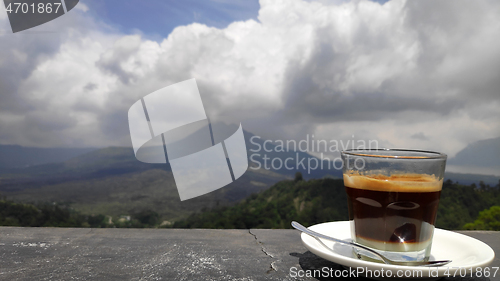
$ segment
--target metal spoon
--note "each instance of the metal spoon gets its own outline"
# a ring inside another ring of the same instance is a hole
[[[291,225],[296,229],[301,231],[313,237],[314,238],[327,249],[333,252],[334,251],[324,244],[319,238],[325,239],[359,248],[372,253],[379,257],[383,262],[387,264],[407,266],[428,266],[426,267],[435,266],[442,266],[447,264],[451,262],[451,260],[433,261],[394,261],[389,259],[377,252],[365,246],[356,243],[335,238],[324,235],[311,230],[305,227],[296,221],[292,221]]]

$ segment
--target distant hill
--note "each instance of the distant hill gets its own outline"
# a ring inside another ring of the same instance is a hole
[[[50,163],[62,162],[70,159],[76,156],[84,154],[96,149],[94,148],[48,148],[26,147],[15,145],[0,145],[0,168],[18,168]]]
[[[469,185],[473,184],[477,185],[481,182],[482,182],[491,186],[495,186],[499,183],[500,179],[500,176],[488,175],[474,174],[446,172],[445,173],[445,180],[450,180],[453,182],[457,182],[464,185]]]
[[[192,212],[221,205],[232,204],[253,193],[267,188],[276,182],[286,178],[286,176],[264,170],[250,170],[236,181],[225,187],[204,196],[181,202],[175,184],[169,164],[148,164],[137,161],[131,148],[117,147],[110,147],[93,151],[61,163],[41,165],[19,169],[11,169],[6,173],[0,174],[0,193],[10,199],[22,202],[56,202],[70,206],[85,214],[101,214],[115,216],[125,215],[146,210],[153,210],[166,220],[176,219],[187,215]]]
[[[248,153],[249,157],[255,156],[249,160],[249,165],[264,167],[265,160],[264,157],[267,157],[267,166],[271,171],[291,177],[297,172],[301,172],[305,179],[320,179],[325,177],[334,178],[342,178],[342,171],[334,168],[333,163],[326,160],[322,161],[318,158],[305,152],[289,150],[284,152],[273,142],[257,137],[249,132],[245,132],[245,138],[247,143]],[[455,157],[448,160],[445,178],[465,185],[478,184],[482,181],[491,186],[496,186],[500,179],[500,138],[497,138],[478,142],[469,146],[459,153]],[[284,162],[288,158],[292,158],[290,162],[294,169],[287,169],[284,165],[278,169],[275,167]],[[310,158],[312,164],[309,172],[307,163]],[[271,164],[273,159],[278,159],[274,168]],[[305,167],[296,163],[302,160]],[[222,130],[230,131],[232,130],[222,126]],[[314,163],[318,163],[318,168],[314,168]],[[259,152],[250,151],[259,149],[260,148]],[[264,143],[266,148],[268,151],[264,151]],[[479,163],[481,165],[473,166]]]
[[[0,145],[0,178],[20,177],[31,178],[35,175],[62,173],[70,177],[89,177],[88,172],[95,171],[91,177],[113,175],[135,170],[156,168],[160,166],[141,163],[135,159],[131,148],[115,147],[102,149],[82,148],[35,148],[7,145]],[[292,146],[281,148],[274,142],[256,136],[248,131],[244,131],[244,135],[247,145],[247,151],[249,158],[249,165],[254,168],[259,166],[272,172],[291,178],[297,172],[301,172],[305,179],[310,179],[327,177],[342,178],[341,170],[335,169],[331,161],[322,161],[318,158],[302,151],[294,151]],[[464,184],[479,183],[481,180],[490,185],[495,185],[500,178],[500,137],[476,142],[467,147],[452,158],[448,159],[446,178]],[[237,126],[220,123],[216,123],[212,125],[216,144],[236,132]],[[288,169],[285,165],[286,159],[293,169]],[[194,131],[192,135],[197,136],[201,131]],[[49,162],[50,166],[37,167]],[[307,165],[310,160],[311,166]]]
[[[344,220],[348,219],[347,199],[342,180],[324,178],[306,181],[296,181],[288,180],[279,182],[267,190],[251,196],[234,206],[217,208],[212,211],[194,214],[186,219],[175,222],[173,227],[178,228],[240,228],[244,229],[257,228],[290,228],[291,221],[295,220],[307,226],[323,222]],[[477,188],[470,186],[456,184],[450,181],[446,181],[443,186],[437,218],[436,226],[445,229],[462,229],[465,224],[473,222],[480,212],[495,205],[500,205],[500,186]]]
[[[485,140],[481,140],[468,145],[468,146],[456,154],[456,156],[448,160],[448,164],[454,165],[483,167],[487,168],[492,167],[500,167],[500,137],[498,138],[489,139]]]
[[[481,140],[470,144],[464,149],[457,153],[455,157],[448,159],[447,164],[447,170],[451,172],[466,174],[494,175],[500,178],[500,138],[492,138],[494,139]]]
[[[0,191],[19,191],[52,184],[59,184],[70,181],[86,180],[106,177],[158,168],[156,165],[143,163],[136,160],[132,148],[116,147],[109,147],[92,151],[75,157],[63,162],[37,165],[23,168],[16,168],[4,169],[0,171]]]
[[[321,161],[317,158],[304,152],[289,150],[283,151],[273,142],[254,136],[250,132],[243,131],[247,144],[250,169],[239,179],[223,188],[203,196],[182,202],[180,201],[170,167],[166,164],[146,164],[137,160],[131,147],[111,147],[99,149],[36,149],[13,146],[0,146],[5,151],[0,160],[10,164],[0,169],[0,194],[17,201],[26,202],[56,202],[66,204],[86,214],[99,214],[117,216],[154,208],[165,220],[174,220],[185,217],[193,212],[221,205],[230,205],[244,199],[252,193],[265,190],[278,181],[292,178],[296,172],[301,172],[305,179],[342,178],[341,171],[329,166],[328,161]],[[497,186],[500,177],[471,174],[447,173],[445,178],[467,185],[474,183],[478,186],[481,181],[491,186]],[[216,142],[234,133],[237,127],[223,124],[214,126]],[[39,159],[31,163],[41,163],[36,165],[20,165],[14,163],[26,163],[29,157]],[[308,174],[308,160],[312,163],[323,164],[324,169],[311,167]],[[287,159],[293,159],[289,162],[292,169],[278,165]],[[268,169],[263,168],[267,160]],[[276,164],[272,167],[273,158]],[[51,154],[59,154],[58,158]]]

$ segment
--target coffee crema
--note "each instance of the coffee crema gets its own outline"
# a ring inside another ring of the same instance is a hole
[[[353,232],[357,242],[373,248],[388,251],[398,251],[402,252],[423,250],[431,243],[440,195],[442,187],[442,181],[430,175],[412,174],[396,174],[391,176],[381,175],[362,175],[351,173],[353,174],[344,174],[344,183],[348,197],[349,213]]]
[[[442,188],[442,181],[432,175],[420,174],[395,174],[388,176],[380,174],[372,175],[360,175],[356,173],[351,173],[349,174],[344,174],[343,178],[345,186],[353,188],[379,191],[412,192],[427,192],[440,191]]]

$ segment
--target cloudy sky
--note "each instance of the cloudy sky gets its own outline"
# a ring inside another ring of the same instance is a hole
[[[112,1],[82,0],[71,12],[44,25],[13,34],[5,10],[0,11],[0,144],[48,147],[80,147],[131,146],[127,117],[128,110],[135,101],[157,89],[191,78],[196,78],[206,111],[212,122],[242,123],[245,130],[269,139],[304,139],[308,134],[325,140],[375,140],[383,147],[400,147],[442,151],[452,156],[472,142],[500,136],[500,1],[408,1],[396,0],[376,2],[366,0],[338,1],[264,0],[259,1]]]

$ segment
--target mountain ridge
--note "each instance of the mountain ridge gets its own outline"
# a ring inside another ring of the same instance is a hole
[[[0,145],[0,168],[18,168],[31,166],[52,163],[62,162],[70,159],[76,156],[84,154],[97,149],[98,148],[50,148],[28,147],[17,145]]]

